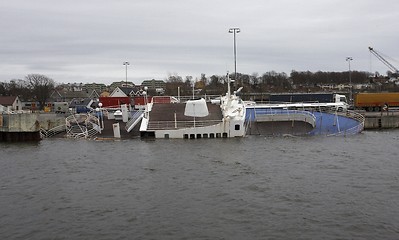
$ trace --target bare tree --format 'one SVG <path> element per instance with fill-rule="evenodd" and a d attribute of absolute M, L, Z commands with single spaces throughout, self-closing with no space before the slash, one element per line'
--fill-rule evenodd
<path fill-rule="evenodd" d="M 30 74 L 25 77 L 27 81 L 32 92 L 33 98 L 38 102 L 40 106 L 40 110 L 43 110 L 46 102 L 50 96 L 51 92 L 54 88 L 55 83 L 54 80 L 44 75 L 38 74 Z"/>

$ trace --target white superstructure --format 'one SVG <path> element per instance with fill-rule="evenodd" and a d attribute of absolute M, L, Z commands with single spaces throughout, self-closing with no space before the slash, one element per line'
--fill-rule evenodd
<path fill-rule="evenodd" d="M 227 94 L 220 99 L 220 109 L 210 103 L 206 103 L 204 99 L 194 100 L 189 100 L 184 103 L 168 103 L 169 105 L 164 104 L 163 109 L 169 109 L 163 115 L 173 116 L 165 119 L 161 117 L 157 116 L 158 119 L 153 120 L 158 113 L 153 111 L 158 111 L 153 103 L 149 103 L 149 107 L 146 108 L 148 112 L 143 117 L 140 128 L 141 137 L 170 138 L 195 139 L 198 138 L 220 138 L 241 137 L 245 136 L 246 131 L 244 126 L 246 112 L 244 103 L 236 93 L 232 94 L 228 90 Z M 212 107 L 213 111 L 208 111 L 208 107 Z M 175 110 L 174 117 L 170 112 Z M 181 104 L 185 104 L 183 112 Z M 241 90 L 240 88 L 237 92 Z"/>

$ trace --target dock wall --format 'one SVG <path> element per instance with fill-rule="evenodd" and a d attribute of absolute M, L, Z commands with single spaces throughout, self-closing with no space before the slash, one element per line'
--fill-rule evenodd
<path fill-rule="evenodd" d="M 40 125 L 38 120 L 38 115 L 31 113 L 27 114 L 0 114 L 0 141 L 35 141 L 40 140 Z"/>
<path fill-rule="evenodd" d="M 364 113 L 365 119 L 365 124 L 364 128 L 367 129 L 382 129 L 395 128 L 399 128 L 399 113 L 397 112 L 379 112 L 377 113 Z"/>
<path fill-rule="evenodd" d="M 38 120 L 42 129 L 49 130 L 53 128 L 57 127 L 61 125 L 65 125 L 65 119 L 67 115 L 63 114 L 47 113 L 42 113 L 38 116 Z"/>

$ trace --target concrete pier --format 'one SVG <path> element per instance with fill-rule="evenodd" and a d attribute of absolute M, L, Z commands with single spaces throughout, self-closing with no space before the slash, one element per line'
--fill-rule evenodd
<path fill-rule="evenodd" d="M 365 124 L 364 128 L 367 129 L 384 129 L 395 128 L 399 128 L 399 112 L 393 112 L 386 111 L 388 112 L 362 112 L 362 113 L 365 117 Z"/>
<path fill-rule="evenodd" d="M 17 114 L 0 114 L 0 141 L 12 142 L 23 141 L 40 141 L 40 125 L 38 120 L 38 115 L 30 113 L 19 113 Z"/>

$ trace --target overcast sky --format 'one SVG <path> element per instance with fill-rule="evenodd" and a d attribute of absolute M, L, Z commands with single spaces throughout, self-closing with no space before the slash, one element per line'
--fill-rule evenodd
<path fill-rule="evenodd" d="M 258 73 L 259 75 L 272 70 L 289 74 L 292 70 L 301 71 L 348 71 L 348 62 L 344 61 L 347 56 L 353 57 L 351 64 L 352 70 L 379 72 L 384 74 L 389 69 L 368 52 L 368 45 L 386 55 L 393 65 L 399 68 L 399 33 L 398 29 L 399 13 L 399 0 L 391 0 L 241 0 L 101 0 L 0 0 L 0 81 L 8 81 L 12 79 L 22 79 L 27 75 L 33 73 L 43 74 L 54 79 L 57 83 L 79 82 L 88 83 L 95 82 L 108 84 L 125 79 L 125 68 L 122 63 L 129 60 L 128 80 L 138 84 L 147 79 L 165 79 L 171 74 L 199 78 L 201 73 L 222 75 L 234 72 L 233 35 L 227 32 L 230 27 L 238 27 L 242 30 L 237 35 L 237 71 L 246 74 Z"/>

